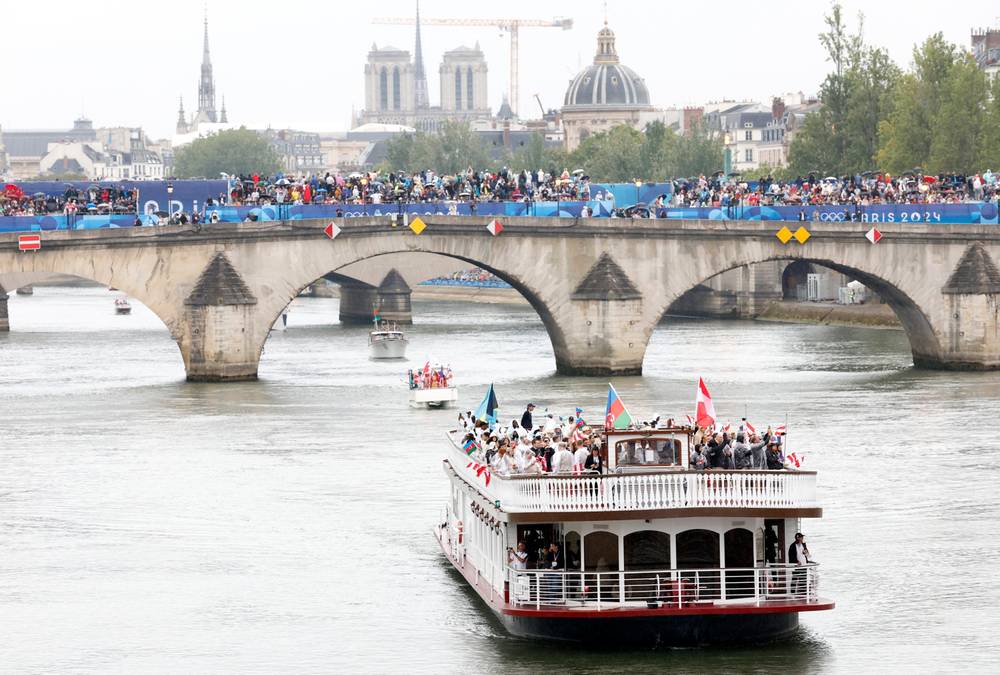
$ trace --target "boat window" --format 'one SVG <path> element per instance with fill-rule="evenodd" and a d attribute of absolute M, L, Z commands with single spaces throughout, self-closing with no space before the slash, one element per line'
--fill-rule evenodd
<path fill-rule="evenodd" d="M 625 570 L 671 569 L 670 541 L 669 535 L 663 532 L 648 530 L 630 533 L 624 537 L 624 548 Z"/>
<path fill-rule="evenodd" d="M 733 528 L 724 534 L 725 568 L 754 568 L 754 535 L 750 530 L 743 528 Z M 725 576 L 726 598 L 747 597 L 754 595 L 753 571 L 731 571 L 727 569 Z"/>
<path fill-rule="evenodd" d="M 586 570 L 599 572 L 614 571 L 619 570 L 618 545 L 618 536 L 610 532 L 593 532 L 585 536 L 584 543 L 584 562 Z"/>
<path fill-rule="evenodd" d="M 617 466 L 680 466 L 682 444 L 679 439 L 669 438 L 649 438 L 643 439 L 620 441 L 615 444 L 617 462 Z"/>
<path fill-rule="evenodd" d="M 676 568 L 686 570 L 697 570 L 683 575 L 684 580 L 696 585 L 699 598 L 708 599 L 720 597 L 720 582 L 718 569 L 720 566 L 719 533 L 702 529 L 686 530 L 676 535 L 676 553 L 677 557 Z"/>

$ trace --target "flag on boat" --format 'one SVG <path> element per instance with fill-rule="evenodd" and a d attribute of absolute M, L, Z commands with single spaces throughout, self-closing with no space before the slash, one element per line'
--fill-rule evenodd
<path fill-rule="evenodd" d="M 484 398 L 475 412 L 475 420 L 487 422 L 491 429 L 497 422 L 497 416 L 498 402 L 494 390 L 493 384 L 491 384 Z"/>
<path fill-rule="evenodd" d="M 378 304 L 373 304 L 373 320 L 376 324 L 381 320 L 380 313 L 379 309 L 380 309 Z"/>
<path fill-rule="evenodd" d="M 431 368 L 428 360 L 426 363 L 425 361 L 425 365 L 423 368 L 423 372 L 425 377 L 429 377 L 430 376 Z"/>
<path fill-rule="evenodd" d="M 606 429 L 625 429 L 632 423 L 632 418 L 620 398 L 613 385 L 609 384 L 609 389 L 606 410 Z"/>
<path fill-rule="evenodd" d="M 576 407 L 575 410 L 576 415 L 578 418 L 582 416 L 582 413 L 585 411 L 580 407 Z"/>
<path fill-rule="evenodd" d="M 698 390 L 696 400 L 696 414 L 695 416 L 697 425 L 701 427 L 708 427 L 715 423 L 716 419 L 716 413 L 712 399 L 702 378 L 699 378 Z"/>
<path fill-rule="evenodd" d="M 786 456 L 784 462 L 786 468 L 792 468 L 799 469 L 804 461 L 804 456 L 794 452 Z"/>
<path fill-rule="evenodd" d="M 773 428 L 773 432 L 777 435 L 785 435 L 786 433 L 786 425 L 782 424 L 777 426 Z"/>
<path fill-rule="evenodd" d="M 686 413 L 685 417 L 689 427 L 694 427 L 695 425 L 695 420 L 691 415 L 687 414 Z"/>
<path fill-rule="evenodd" d="M 757 434 L 756 430 L 749 421 L 744 421 L 744 424 L 747 430 L 752 434 Z"/>
<path fill-rule="evenodd" d="M 469 438 L 464 442 L 462 450 L 468 455 L 470 455 L 476 450 L 477 446 L 476 442 L 474 438 Z"/>

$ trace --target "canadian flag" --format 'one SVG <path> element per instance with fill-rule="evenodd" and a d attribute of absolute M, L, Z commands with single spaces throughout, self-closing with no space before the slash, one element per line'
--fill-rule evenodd
<path fill-rule="evenodd" d="M 702 378 L 699 378 L 699 383 L 696 401 L 696 422 L 699 427 L 707 427 L 715 423 L 716 417 L 716 413 L 712 399 Z"/>

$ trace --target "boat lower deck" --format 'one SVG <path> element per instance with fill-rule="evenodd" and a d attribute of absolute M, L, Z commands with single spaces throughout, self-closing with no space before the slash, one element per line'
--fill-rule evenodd
<path fill-rule="evenodd" d="M 558 602 L 547 602 L 542 589 L 547 580 L 543 571 L 533 581 L 530 574 L 515 574 L 515 585 L 519 576 L 528 577 L 529 603 L 512 596 L 511 582 L 503 582 L 503 591 L 462 555 L 457 555 L 450 543 L 446 527 L 435 528 L 435 535 L 446 557 L 511 633 L 526 637 L 585 642 L 599 641 L 604 646 L 653 646 L 686 647 L 720 644 L 741 644 L 758 643 L 788 636 L 798 627 L 798 612 L 827 610 L 834 608 L 834 602 L 821 599 L 780 598 L 729 600 L 725 601 L 696 599 L 686 591 L 683 580 L 657 594 L 655 601 L 600 602 L 601 590 L 586 589 L 590 596 L 573 601 L 565 592 L 552 591 Z M 536 593 L 531 595 L 532 584 Z"/>

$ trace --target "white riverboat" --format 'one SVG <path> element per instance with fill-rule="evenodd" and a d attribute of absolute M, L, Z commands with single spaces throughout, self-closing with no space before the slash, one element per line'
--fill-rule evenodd
<path fill-rule="evenodd" d="M 458 401 L 458 388 L 453 383 L 453 376 L 450 367 L 436 366 L 432 369 L 428 363 L 423 370 L 408 370 L 409 400 L 411 407 L 446 408 Z"/>
<path fill-rule="evenodd" d="M 403 332 L 396 325 L 385 322 L 375 322 L 375 328 L 369 333 L 369 358 L 378 360 L 389 359 L 405 359 L 408 341 Z"/>
<path fill-rule="evenodd" d="M 127 315 L 131 313 L 132 309 L 131 305 L 126 297 L 119 297 L 114 300 L 115 313 L 119 315 Z"/>
<path fill-rule="evenodd" d="M 787 559 L 799 553 L 794 540 L 804 519 L 821 517 L 814 472 L 786 470 L 691 470 L 688 465 L 694 430 L 685 426 L 645 430 L 604 432 L 600 451 L 607 474 L 495 475 L 463 451 L 464 431 L 450 431 L 443 467 L 451 482 L 450 499 L 435 534 L 447 558 L 511 634 L 523 637 L 581 642 L 591 645 L 680 647 L 760 643 L 788 636 L 797 629 L 800 613 L 833 609 L 834 603 L 819 596 L 819 566 L 811 562 L 796 564 Z M 522 544 L 527 554 L 524 564 L 510 554 Z"/>

